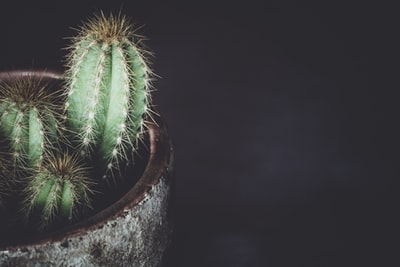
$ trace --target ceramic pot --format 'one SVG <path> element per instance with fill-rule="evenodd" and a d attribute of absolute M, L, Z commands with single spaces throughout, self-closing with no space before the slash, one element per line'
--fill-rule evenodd
<path fill-rule="evenodd" d="M 173 179 L 172 175 L 173 159 L 172 148 L 165 123 L 158 117 L 155 123 L 149 125 L 147 139 L 148 154 L 142 172 L 138 177 L 137 182 L 115 201 L 92 216 L 75 224 L 53 232 L 24 238 L 17 242 L 13 241 L 11 232 L 9 240 L 1 240 L 0 251 L 0 266 L 140 266 L 161 266 L 172 236 L 172 223 Z M 62 81 L 62 77 L 58 72 L 42 71 L 13 71 L 0 73 L 0 82 L 32 75 L 48 81 Z"/>

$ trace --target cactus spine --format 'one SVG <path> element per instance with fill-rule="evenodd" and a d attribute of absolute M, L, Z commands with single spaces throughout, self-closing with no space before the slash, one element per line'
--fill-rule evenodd
<path fill-rule="evenodd" d="M 45 227 L 55 220 L 55 218 L 71 221 L 79 212 L 79 208 L 90 207 L 90 195 L 93 193 L 91 189 L 92 183 L 88 175 L 88 169 L 84 167 L 79 161 L 77 156 L 73 156 L 66 153 L 53 155 L 46 158 L 41 168 L 37 170 L 30 180 L 25 193 L 28 196 L 25 202 L 25 206 L 28 214 L 36 213 L 39 214 L 41 227 Z"/>
<path fill-rule="evenodd" d="M 57 108 L 57 92 L 49 93 L 46 89 L 46 85 L 41 82 L 30 77 L 25 78 L 11 83 L 2 84 L 0 88 L 0 134 L 6 139 L 14 166 L 17 171 L 26 171 L 40 166 L 43 158 L 44 153 L 48 150 L 57 139 L 57 121 L 55 114 Z"/>
<path fill-rule="evenodd" d="M 78 36 L 74 38 L 68 61 L 67 85 L 68 95 L 66 106 L 67 122 L 70 130 L 78 136 L 80 140 L 75 140 L 82 154 L 92 157 L 97 153 L 100 166 L 106 166 L 104 178 L 111 176 L 113 171 L 118 169 L 122 162 L 127 163 L 128 156 L 134 151 L 145 127 L 145 117 L 149 112 L 150 95 L 149 91 L 151 72 L 144 56 L 147 52 L 139 48 L 140 40 L 134 44 L 133 39 L 140 38 L 133 33 L 132 27 L 124 17 L 111 15 L 107 17 L 102 13 L 83 25 Z"/>

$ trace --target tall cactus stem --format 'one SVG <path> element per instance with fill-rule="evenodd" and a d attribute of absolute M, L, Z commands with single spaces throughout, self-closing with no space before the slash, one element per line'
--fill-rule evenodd
<path fill-rule="evenodd" d="M 68 92 L 67 103 L 65 107 L 68 127 L 80 138 L 74 141 L 85 156 L 97 157 L 100 166 L 105 166 L 104 178 L 113 176 L 113 171 L 118 169 L 122 162 L 127 163 L 132 151 L 135 151 L 138 141 L 144 132 L 145 124 L 145 119 L 148 115 L 150 108 L 150 97 L 151 71 L 144 56 L 147 52 L 139 48 L 140 38 L 134 34 L 132 27 L 125 17 L 111 15 L 107 17 L 102 13 L 91 20 L 82 27 L 78 36 L 73 39 L 73 43 L 70 48 L 71 52 L 68 58 L 67 88 Z M 138 42 L 133 42 L 134 38 L 138 38 Z"/>

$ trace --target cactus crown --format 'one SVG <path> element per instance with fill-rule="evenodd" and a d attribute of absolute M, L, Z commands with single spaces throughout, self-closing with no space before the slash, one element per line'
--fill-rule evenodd
<path fill-rule="evenodd" d="M 13 100 L 19 104 L 25 104 L 33 106 L 45 106 L 53 104 L 51 100 L 52 95 L 48 93 L 46 89 L 46 85 L 41 84 L 41 81 L 34 78 L 28 75 L 27 78 L 19 79 L 4 83 L 0 87 L 1 88 L 0 93 L 3 98 L 7 98 Z"/>
<path fill-rule="evenodd" d="M 0 83 L 0 99 L 4 106 L 7 104 L 18 107 L 19 109 L 24 110 L 28 108 L 33 108 L 41 110 L 46 109 L 60 115 L 62 110 L 63 95 L 60 89 L 56 89 L 52 91 L 49 90 L 49 84 L 36 77 L 33 77 L 30 73 L 22 78 Z M 3 113 L 6 110 L 2 110 Z"/>
<path fill-rule="evenodd" d="M 107 18 L 104 13 L 100 13 L 100 14 L 90 19 L 80 28 L 80 32 L 78 39 L 85 36 L 93 36 L 93 39 L 102 42 L 111 44 L 121 42 L 121 40 L 129 39 L 134 36 L 133 32 L 133 27 L 126 17 L 121 15 L 115 16 L 111 14 Z"/>

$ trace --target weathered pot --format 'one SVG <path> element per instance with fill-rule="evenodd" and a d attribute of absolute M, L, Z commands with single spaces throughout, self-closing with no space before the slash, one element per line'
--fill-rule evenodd
<path fill-rule="evenodd" d="M 24 239 L 18 243 L 10 245 L 6 244 L 0 246 L 0 266 L 139 266 L 161 266 L 170 241 L 172 230 L 172 211 L 171 207 L 173 182 L 172 177 L 172 166 L 173 162 L 172 149 L 166 127 L 161 119 L 157 119 L 156 123 L 149 125 L 148 134 L 149 157 L 143 172 L 138 180 L 128 192 L 115 202 L 91 217 L 73 225 L 55 232 L 44 234 L 38 237 Z M 0 73 L 0 81 L 31 75 L 37 76 L 49 80 L 62 80 L 61 74 L 55 72 L 41 71 L 14 71 L 6 73 Z"/>

